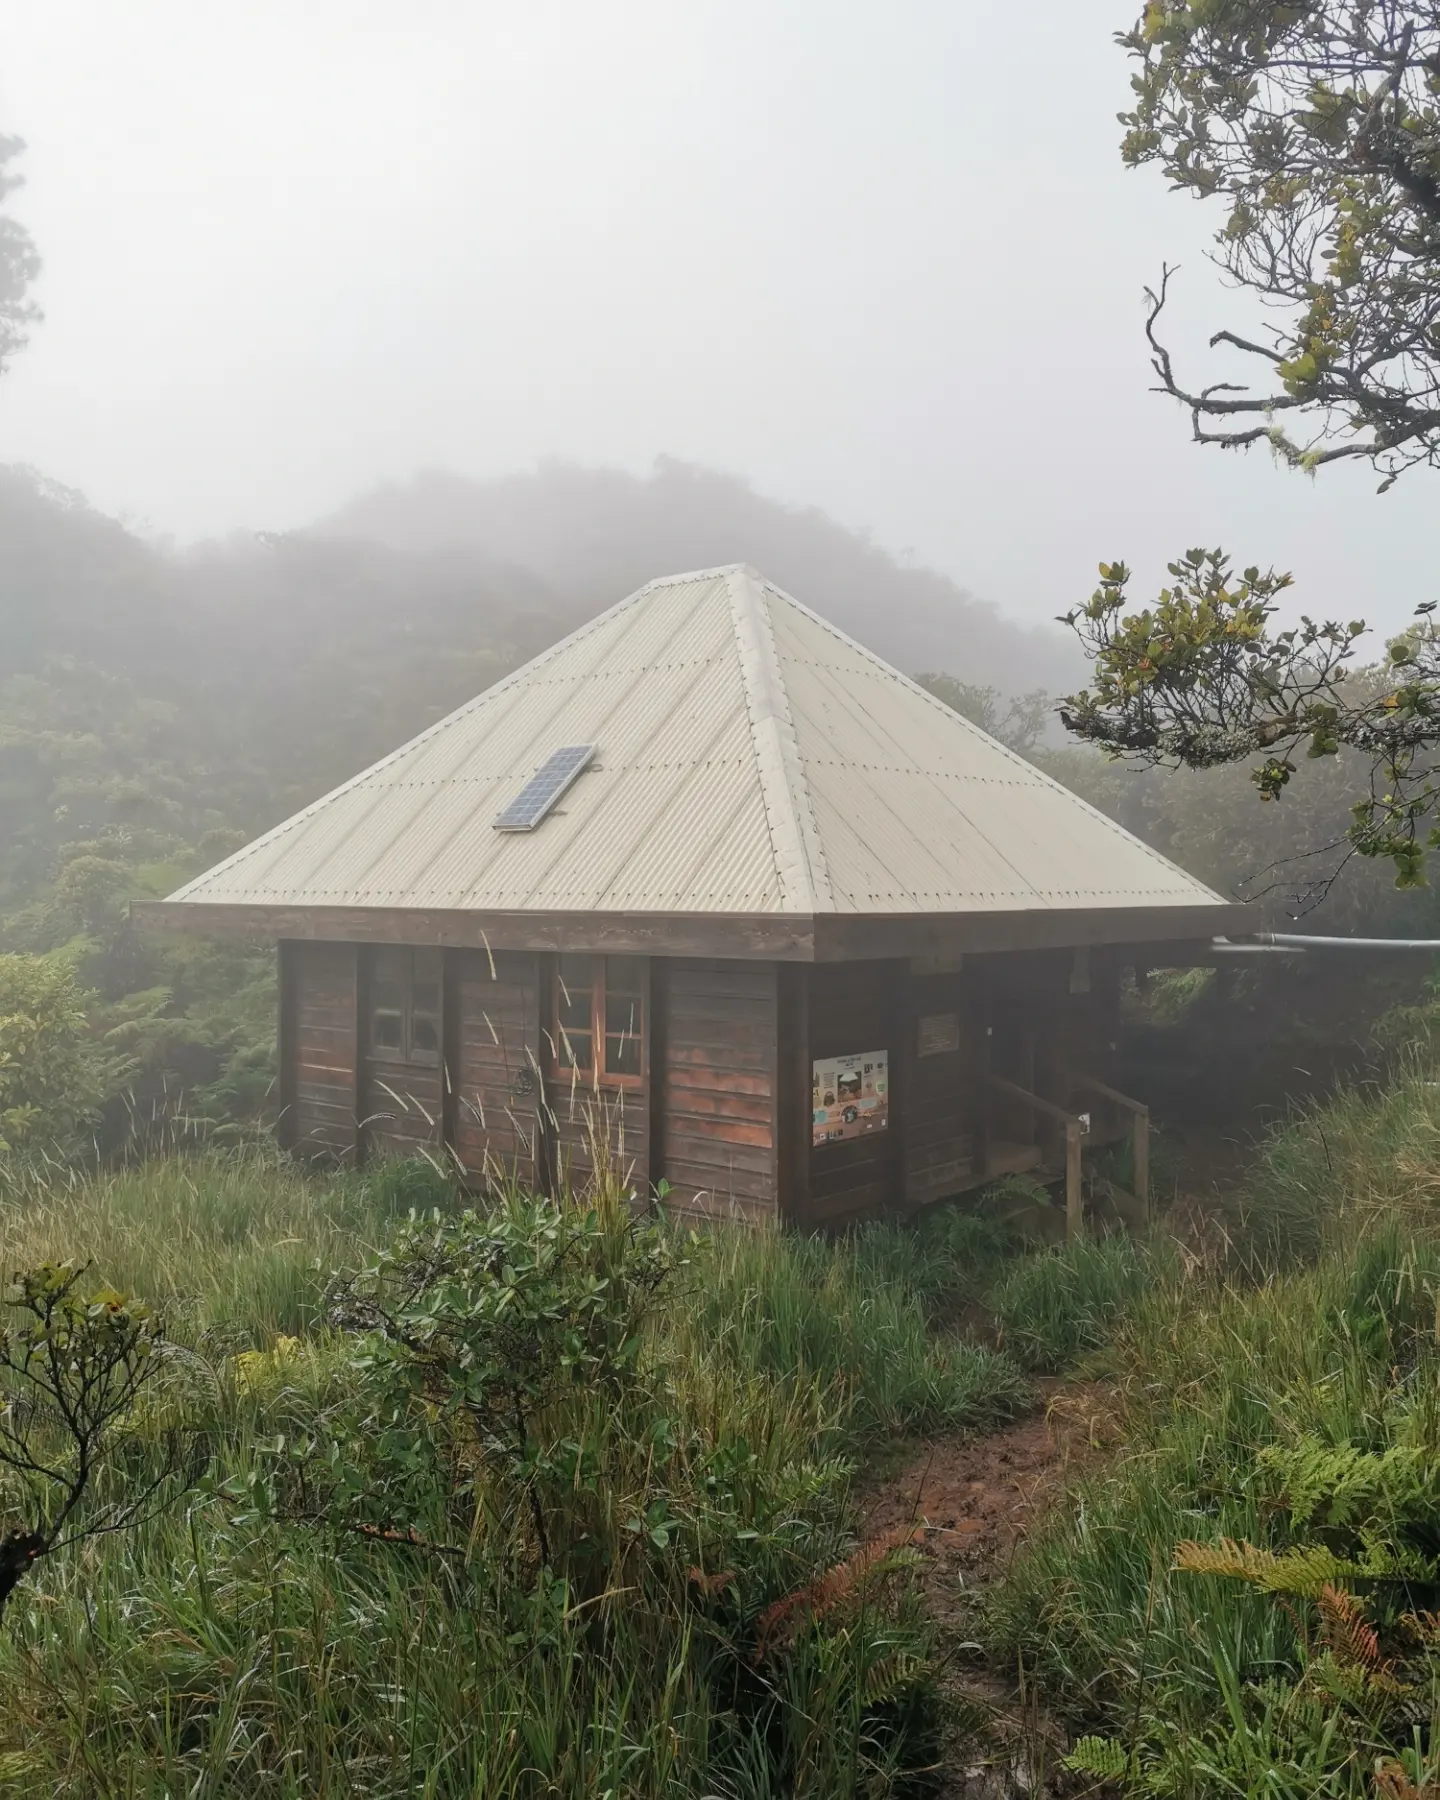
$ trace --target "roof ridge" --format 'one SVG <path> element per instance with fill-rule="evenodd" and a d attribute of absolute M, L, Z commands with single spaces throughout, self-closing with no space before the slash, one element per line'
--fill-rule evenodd
<path fill-rule="evenodd" d="M 771 846 L 785 910 L 811 913 L 833 909 L 833 892 L 797 740 L 764 593 L 767 583 L 745 564 L 731 566 L 728 585 L 732 622 Z"/>
<path fill-rule="evenodd" d="M 767 578 L 759 576 L 762 585 L 878 669 L 986 743 L 1015 765 L 1026 777 L 1061 794 L 1110 831 L 1167 869 L 1179 868 L 1193 884 L 1224 904 L 1223 896 L 1134 833 L 1050 773 L 1000 741 L 862 643 Z"/>

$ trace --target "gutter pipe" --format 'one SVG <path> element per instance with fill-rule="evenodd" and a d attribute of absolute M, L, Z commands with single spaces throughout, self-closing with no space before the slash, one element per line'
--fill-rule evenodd
<path fill-rule="evenodd" d="M 1212 940 L 1212 947 L 1217 953 L 1232 954 L 1300 953 L 1307 950 L 1391 951 L 1440 954 L 1440 939 L 1397 939 L 1324 936 L 1257 931 L 1250 940 L 1238 943 L 1222 936 Z"/>

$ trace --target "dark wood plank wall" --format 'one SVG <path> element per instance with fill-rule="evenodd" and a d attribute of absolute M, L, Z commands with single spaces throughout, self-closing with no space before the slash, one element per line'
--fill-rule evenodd
<path fill-rule="evenodd" d="M 542 1091 L 539 958 L 534 953 L 453 951 L 446 953 L 445 1008 L 447 1139 L 463 1172 L 472 1179 L 535 1186 L 541 1181 L 538 1132 Z"/>
<path fill-rule="evenodd" d="M 664 1113 L 655 1133 L 672 1207 L 702 1215 L 759 1219 L 774 1217 L 777 1207 L 777 1133 L 778 989 L 776 965 L 709 959 L 669 959 L 663 986 L 665 1061 L 658 1092 Z M 802 1118 L 808 1119 L 808 1093 Z"/>
<path fill-rule="evenodd" d="M 964 969 L 942 973 L 909 972 L 906 984 L 902 1040 L 896 1052 L 897 1083 L 904 1089 L 903 1200 L 906 1207 L 921 1206 L 955 1193 L 983 1175 L 982 1105 L 985 1086 L 985 1018 L 977 983 Z M 956 1048 L 920 1054 L 922 1020 L 954 1020 Z"/>
<path fill-rule="evenodd" d="M 357 1143 L 357 1051 L 358 1007 L 356 946 L 343 944 L 286 942 L 280 955 L 282 1048 L 291 1066 L 282 1072 L 281 1092 L 287 1115 L 281 1119 L 282 1141 L 300 1155 L 354 1160 Z"/>
<path fill-rule="evenodd" d="M 864 1215 L 889 1210 L 902 1203 L 908 1071 L 901 1049 L 908 989 L 908 964 L 889 961 L 813 966 L 809 986 L 808 1019 L 810 1060 L 880 1049 L 890 1052 L 889 1127 L 873 1135 L 810 1147 L 807 1203 L 802 1223 L 829 1228 Z M 797 1123 L 810 1138 L 811 1115 L 808 1103 Z"/>
<path fill-rule="evenodd" d="M 364 1109 L 362 1124 L 365 1153 L 381 1156 L 406 1156 L 424 1152 L 436 1155 L 442 1148 L 443 1080 L 440 1066 L 414 1064 L 369 1054 L 364 1059 Z"/>

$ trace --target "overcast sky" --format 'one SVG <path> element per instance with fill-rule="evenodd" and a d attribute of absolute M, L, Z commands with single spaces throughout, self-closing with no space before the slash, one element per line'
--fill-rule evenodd
<path fill-rule="evenodd" d="M 0 460 L 29 462 L 157 534 L 302 525 L 374 482 L 428 466 L 499 475 L 552 455 L 645 471 L 660 452 L 729 469 L 783 500 L 817 505 L 1025 617 L 1051 615 L 1089 592 L 1097 559 L 1122 555 L 1154 578 L 1171 552 L 1200 541 L 1293 569 L 1308 608 L 1396 621 L 1440 590 L 1433 544 L 1440 478 L 1416 472 L 1381 499 L 1369 470 L 1327 471 L 1316 481 L 1194 447 L 1172 404 L 1148 393 L 1139 298 L 1164 259 L 1182 262 L 1183 325 L 1190 333 L 1229 321 L 1233 307 L 1203 256 L 1207 213 L 1118 163 L 1116 112 L 1127 100 L 1127 64 L 1110 39 L 1137 7 L 1127 0 L 507 0 L 0 0 L 0 126 L 29 140 L 19 211 L 42 249 L 45 322 L 0 389 Z"/>

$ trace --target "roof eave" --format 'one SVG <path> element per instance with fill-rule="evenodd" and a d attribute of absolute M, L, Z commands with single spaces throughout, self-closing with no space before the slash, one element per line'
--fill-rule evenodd
<path fill-rule="evenodd" d="M 477 949 L 716 957 L 763 961 L 835 961 L 1193 941 L 1244 929 L 1247 908 L 1230 903 L 919 914 L 651 913 L 426 910 L 409 908 L 288 906 L 171 900 L 132 903 L 131 918 L 140 927 L 235 938 L 447 945 Z"/>

